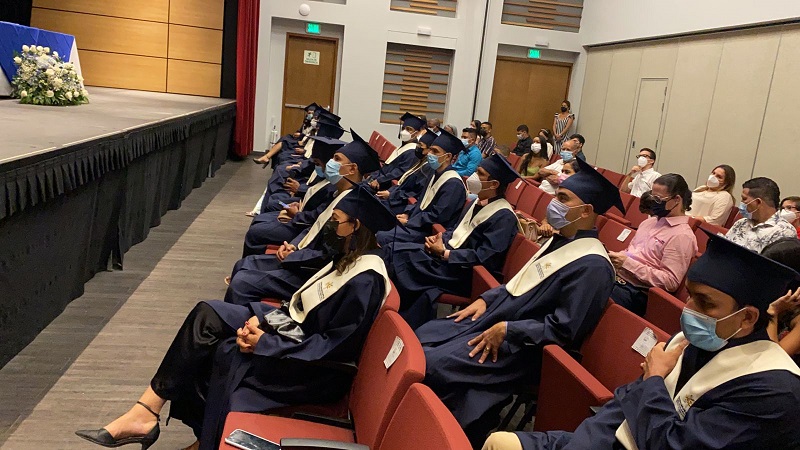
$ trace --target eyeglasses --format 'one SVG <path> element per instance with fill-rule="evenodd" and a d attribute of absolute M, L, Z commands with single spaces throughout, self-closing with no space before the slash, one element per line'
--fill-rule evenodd
<path fill-rule="evenodd" d="M 658 196 L 651 193 L 650 197 L 653 201 L 653 202 L 657 204 L 661 204 L 670 200 L 675 197 L 673 196 L 667 197 L 662 199 L 662 198 Z"/>
<path fill-rule="evenodd" d="M 644 157 L 648 159 L 650 159 L 650 156 L 646 154 L 639 154 L 638 157 Z"/>
<path fill-rule="evenodd" d="M 787 205 L 782 208 L 786 210 L 791 210 L 796 212 L 798 211 L 798 207 L 795 205 Z"/>

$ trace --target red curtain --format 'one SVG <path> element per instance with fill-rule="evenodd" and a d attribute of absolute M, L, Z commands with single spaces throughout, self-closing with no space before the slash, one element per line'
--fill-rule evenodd
<path fill-rule="evenodd" d="M 253 150 L 254 134 L 254 117 L 256 82 L 256 76 L 259 21 L 260 0 L 238 0 L 237 54 L 237 69 L 236 90 L 237 110 L 235 138 L 235 152 L 238 156 L 245 157 Z"/>

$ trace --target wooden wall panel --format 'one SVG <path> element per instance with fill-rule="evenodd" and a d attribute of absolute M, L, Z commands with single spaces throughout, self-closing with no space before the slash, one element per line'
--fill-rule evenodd
<path fill-rule="evenodd" d="M 177 59 L 220 64 L 222 53 L 222 31 L 209 29 L 183 26 L 170 24 L 169 27 L 169 44 L 168 57 L 171 59 Z"/>
<path fill-rule="evenodd" d="M 97 52 L 85 50 L 80 52 L 80 59 L 86 85 L 165 92 L 166 88 L 167 68 L 167 59 L 158 58 Z"/>
<path fill-rule="evenodd" d="M 34 8 L 32 12 L 32 26 L 61 32 L 74 35 L 80 49 L 146 56 L 167 57 L 167 38 L 168 28 L 166 24 L 146 21 L 58 11 Z"/>
<path fill-rule="evenodd" d="M 391 0 L 390 9 L 393 11 L 405 12 L 446 17 L 455 17 L 457 9 L 457 0 Z"/>
<path fill-rule="evenodd" d="M 177 24 L 222 30 L 223 26 L 224 8 L 224 0 L 170 0 L 170 23 Z"/>
<path fill-rule="evenodd" d="M 166 91 L 172 93 L 199 95 L 214 97 L 219 97 L 221 70 L 221 66 L 217 64 L 212 64 L 171 59 L 168 63 L 167 80 L 167 84 Z"/>
<path fill-rule="evenodd" d="M 407 111 L 417 115 L 426 115 L 430 117 L 440 117 L 444 116 L 452 55 L 452 51 L 391 43 L 387 47 L 381 115 L 381 123 L 397 123 L 400 115 Z"/>
<path fill-rule="evenodd" d="M 169 0 L 141 0 L 131 1 L 109 0 L 33 0 L 33 7 L 57 10 L 110 16 L 160 22 L 164 23 L 168 22 L 169 6 Z"/>
<path fill-rule="evenodd" d="M 503 24 L 561 31 L 579 32 L 583 6 L 583 0 L 504 0 L 501 20 Z"/>

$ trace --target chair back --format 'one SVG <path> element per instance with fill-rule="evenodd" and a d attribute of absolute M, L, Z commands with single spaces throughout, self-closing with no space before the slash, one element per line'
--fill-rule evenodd
<path fill-rule="evenodd" d="M 728 229 L 717 225 L 706 223 L 702 223 L 695 231 L 695 236 L 697 241 L 698 249 L 698 253 L 701 254 L 705 252 L 709 238 L 707 234 L 702 231 L 704 230 L 716 235 L 721 233 L 723 235 L 727 234 Z"/>
<path fill-rule="evenodd" d="M 640 206 L 641 199 L 638 197 L 634 197 L 630 204 L 626 209 L 626 213 L 624 217 L 626 219 L 631 223 L 631 227 L 636 229 L 645 220 L 650 216 L 644 213 L 639 210 Z"/>
<path fill-rule="evenodd" d="M 517 210 L 528 214 L 533 215 L 537 205 L 545 194 L 544 191 L 537 187 L 531 185 L 525 189 L 520 197 L 516 208 Z"/>
<path fill-rule="evenodd" d="M 509 163 L 515 170 L 519 170 L 518 166 L 522 158 L 520 156 L 513 153 L 510 153 L 507 158 L 507 159 Z"/>
<path fill-rule="evenodd" d="M 636 197 L 628 193 L 622 192 L 619 193 L 621 200 L 622 204 L 625 208 L 625 214 L 621 211 L 615 206 L 606 212 L 614 214 L 620 217 L 625 217 L 625 216 L 630 208 L 631 204 L 635 201 Z"/>
<path fill-rule="evenodd" d="M 555 197 L 545 192 L 540 190 L 542 194 L 537 202 L 532 214 L 534 218 L 540 221 L 546 218 L 546 214 L 547 208 L 551 202 Z"/>
<path fill-rule="evenodd" d="M 373 131 L 370 137 L 368 142 L 371 147 L 376 148 L 376 144 L 378 140 L 381 135 L 380 134 L 376 129 L 375 131 Z"/>
<path fill-rule="evenodd" d="M 742 218 L 742 217 L 739 211 L 738 206 L 734 205 L 731 209 L 727 220 L 724 226 L 725 228 L 730 229 L 734 223 L 738 220 Z"/>
<path fill-rule="evenodd" d="M 517 234 L 507 254 L 504 266 L 502 271 L 503 277 L 503 282 L 507 282 L 516 275 L 529 260 L 539 251 L 540 247 L 537 243 L 527 239 L 522 234 Z"/>
<path fill-rule="evenodd" d="M 626 249 L 635 235 L 635 230 L 611 219 L 607 219 L 598 230 L 598 238 L 603 243 L 607 250 L 612 251 L 622 251 Z M 629 233 L 626 237 L 624 233 Z"/>
<path fill-rule="evenodd" d="M 379 311 L 378 316 L 382 314 L 387 311 L 391 311 L 398 312 L 400 305 L 400 299 L 399 294 L 394 284 L 390 281 L 390 290 L 384 303 L 381 307 Z"/>
<path fill-rule="evenodd" d="M 654 287 L 649 289 L 646 312 L 643 318 L 673 336 L 681 330 L 680 319 L 685 303 L 661 288 Z"/>
<path fill-rule="evenodd" d="M 523 179 L 519 179 L 507 186 L 504 198 L 513 206 L 511 207 L 516 207 L 521 196 L 523 192 L 527 189 L 528 185 Z"/>
<path fill-rule="evenodd" d="M 624 179 L 625 177 L 624 175 L 608 169 L 605 169 L 601 174 L 614 185 L 618 187 Z"/>

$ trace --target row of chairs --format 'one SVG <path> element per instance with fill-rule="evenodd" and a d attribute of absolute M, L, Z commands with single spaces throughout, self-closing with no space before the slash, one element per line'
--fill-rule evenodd
<path fill-rule="evenodd" d="M 385 161 L 392 153 L 397 147 L 393 144 L 386 138 L 377 131 L 373 131 L 373 132 L 368 142 L 370 146 L 378 153 L 380 160 Z"/>

